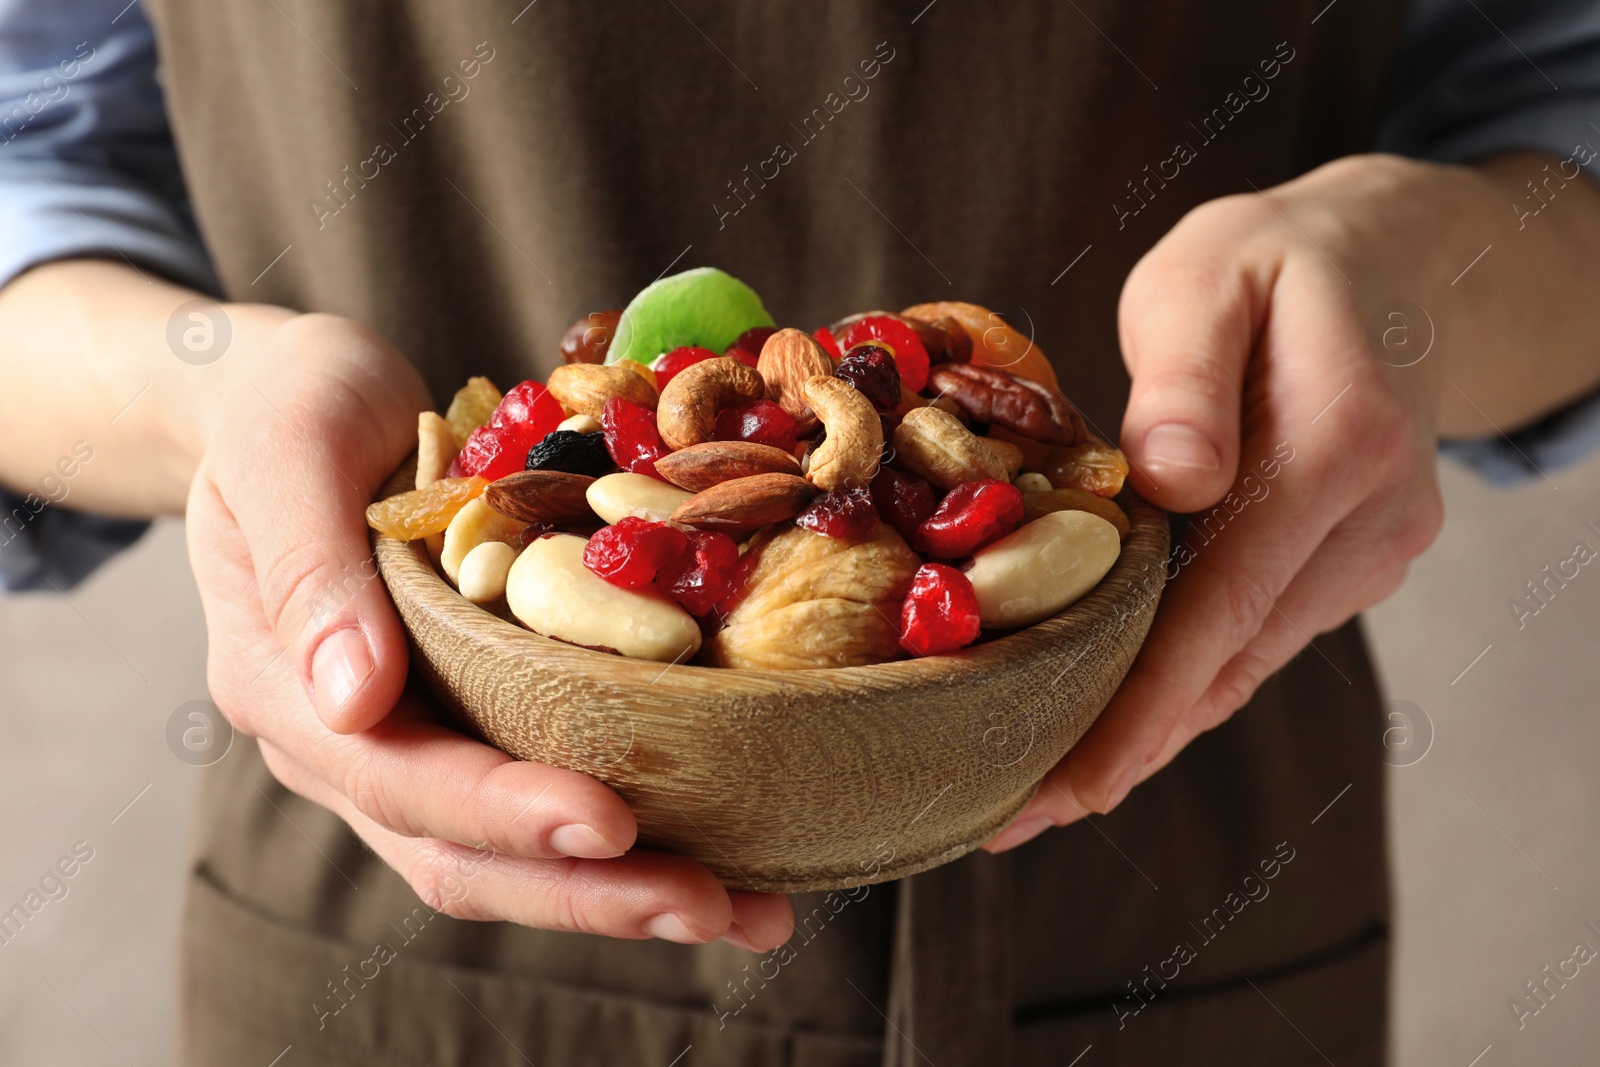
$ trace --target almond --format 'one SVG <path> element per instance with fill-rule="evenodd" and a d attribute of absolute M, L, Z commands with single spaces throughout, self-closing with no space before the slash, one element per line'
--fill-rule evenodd
<path fill-rule="evenodd" d="M 540 523 L 558 524 L 582 520 L 593 521 L 594 514 L 586 498 L 586 489 L 595 480 L 588 476 L 552 470 L 534 470 L 516 473 L 492 482 L 484 492 L 484 498 L 489 507 L 502 514 L 529 524 Z"/>
<path fill-rule="evenodd" d="M 671 520 L 705 530 L 744 531 L 795 518 L 817 494 L 818 490 L 803 478 L 793 474 L 765 473 L 724 481 L 696 494 L 678 506 Z"/>
<path fill-rule="evenodd" d="M 800 465 L 793 456 L 777 447 L 746 441 L 710 441 L 680 449 L 656 461 L 656 472 L 669 482 L 684 489 L 698 493 L 722 482 L 764 473 L 800 474 Z"/>
<path fill-rule="evenodd" d="M 806 400 L 804 388 L 806 381 L 813 376 L 827 376 L 833 374 L 833 365 L 827 354 L 814 338 L 797 329 L 785 328 L 771 335 L 763 345 L 756 368 L 766 385 L 766 399 L 774 401 L 794 419 L 800 436 L 808 436 L 818 426 L 818 419 Z"/>

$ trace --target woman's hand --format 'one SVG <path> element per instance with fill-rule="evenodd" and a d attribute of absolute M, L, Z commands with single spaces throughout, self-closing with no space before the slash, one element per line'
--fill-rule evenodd
<path fill-rule="evenodd" d="M 1275 189 L 1211 202 L 1191 212 L 1139 262 L 1125 283 L 1119 311 L 1121 343 L 1133 386 L 1121 436 L 1135 490 L 1170 511 L 1192 514 L 1154 625 L 1129 676 L 1095 725 L 1046 779 L 1034 800 L 987 848 L 1002 852 L 1053 826 L 1116 807 L 1133 787 L 1171 761 L 1195 736 L 1225 721 L 1307 642 L 1392 594 L 1439 529 L 1443 514 L 1433 458 L 1440 425 L 1457 434 L 1483 435 L 1524 422 L 1600 377 L 1586 325 L 1538 319 L 1537 308 L 1584 308 L 1593 330 L 1594 246 L 1580 240 L 1600 223 L 1600 198 L 1581 176 L 1568 195 L 1569 218 L 1519 232 L 1510 209 L 1522 169 L 1537 172 L 1542 159 L 1505 163 L 1505 185 L 1478 171 L 1371 156 L 1342 160 Z"/>
<path fill-rule="evenodd" d="M 438 724 L 423 699 L 406 688 L 408 650 L 400 622 L 373 565 L 363 513 L 375 491 L 415 445 L 416 415 L 430 400 L 415 370 L 383 339 L 347 320 L 323 314 L 289 318 L 269 334 L 258 357 L 236 372 L 209 428 L 187 503 L 188 544 L 209 627 L 208 681 L 215 700 L 239 731 L 257 736 L 269 769 L 287 787 L 337 813 L 433 907 L 460 918 L 507 920 L 535 927 L 696 943 L 721 938 L 746 948 L 769 950 L 789 937 L 793 913 L 785 898 L 727 891 L 707 869 L 685 858 L 632 849 L 637 826 L 626 804 L 608 787 L 579 773 L 518 760 Z M 464 897 L 453 877 L 465 865 L 476 872 Z"/>

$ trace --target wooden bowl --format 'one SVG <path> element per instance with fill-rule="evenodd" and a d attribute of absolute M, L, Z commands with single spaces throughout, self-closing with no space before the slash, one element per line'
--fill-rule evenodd
<path fill-rule="evenodd" d="M 578 770 L 608 783 L 627 801 L 637 817 L 640 843 L 694 857 L 732 888 L 777 892 L 835 889 L 898 878 L 954 860 L 992 837 L 1028 802 L 1044 775 L 1088 729 L 1128 671 L 1155 612 L 1167 567 L 1168 529 L 1165 513 L 1127 492 L 1119 500 L 1133 524 L 1117 564 L 1092 592 L 1054 618 L 951 655 L 853 668 L 765 671 L 674 666 L 607 655 L 545 638 L 463 599 L 433 567 L 421 542 L 404 543 L 374 534 L 376 560 L 415 646 L 414 664 L 433 693 L 475 733 L 515 757 Z M 411 488 L 415 464 L 407 464 L 386 486 L 384 496 Z"/>

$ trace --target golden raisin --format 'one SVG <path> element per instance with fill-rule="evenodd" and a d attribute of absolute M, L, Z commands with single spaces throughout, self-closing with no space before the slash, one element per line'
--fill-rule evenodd
<path fill-rule="evenodd" d="M 456 438 L 458 446 L 464 445 L 473 430 L 487 423 L 503 397 L 498 390 L 486 377 L 471 377 L 463 387 L 457 391 L 447 411 L 445 418 Z"/>
<path fill-rule="evenodd" d="M 422 489 L 401 493 L 371 504 L 366 511 L 366 519 L 369 526 L 388 537 L 403 541 L 410 541 L 443 531 L 461 508 L 484 492 L 489 483 L 483 478 L 472 476 L 464 478 L 447 478 L 437 481 Z"/>
<path fill-rule="evenodd" d="M 1126 458 L 1118 449 L 1096 438 L 1092 437 L 1084 443 L 1052 450 L 1047 459 L 1043 472 L 1057 489 L 1076 489 L 1109 498 L 1120 492 L 1129 470 Z"/>

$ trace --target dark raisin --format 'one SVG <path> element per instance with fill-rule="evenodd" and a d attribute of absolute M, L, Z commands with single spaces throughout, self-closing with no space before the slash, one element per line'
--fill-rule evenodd
<path fill-rule="evenodd" d="M 866 397 L 880 413 L 891 412 L 901 404 L 901 377 L 894 357 L 884 349 L 869 343 L 863 343 L 849 350 L 839 364 L 836 372 L 837 376 L 847 381 Z"/>
<path fill-rule="evenodd" d="M 604 434 L 600 432 L 584 433 L 568 430 L 557 430 L 548 434 L 541 442 L 529 449 L 525 470 L 550 470 L 597 477 L 613 470 L 614 463 L 606 447 Z"/>

